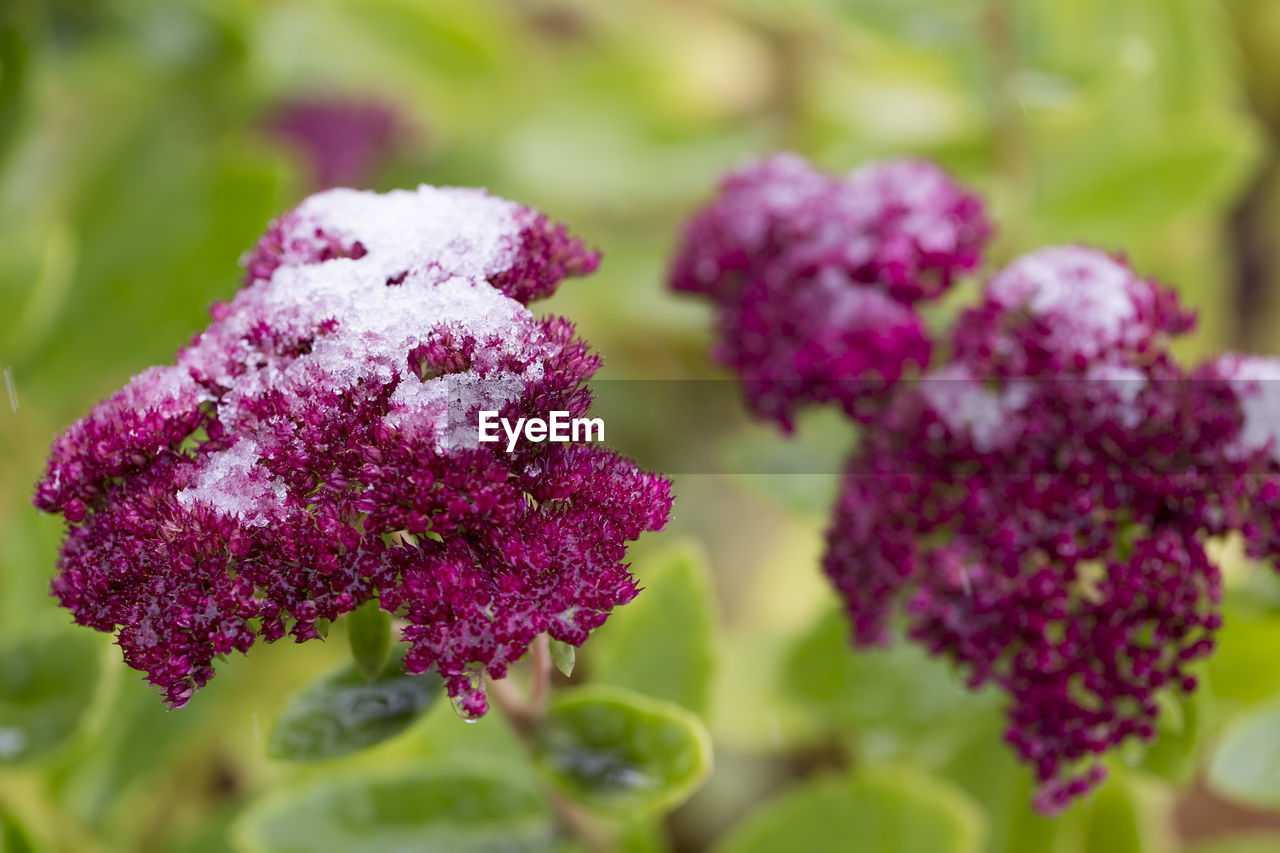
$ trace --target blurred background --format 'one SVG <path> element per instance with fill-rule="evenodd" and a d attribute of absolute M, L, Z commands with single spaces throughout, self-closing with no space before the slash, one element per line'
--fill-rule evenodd
<path fill-rule="evenodd" d="M 1201 332 L 1182 346 L 1187 357 L 1233 348 L 1280 353 L 1280 160 L 1280 3 L 1266 0 L 121 0 L 0 0 L 0 570 L 0 851 L 198 851 L 270 849 L 244 815 L 308 782 L 441 755 L 519 760 L 500 719 L 463 727 L 442 704 L 400 737 L 355 756 L 302 765 L 267 759 L 263 739 L 290 694 L 346 657 L 346 643 L 276 644 L 230 662 L 185 710 L 170 712 L 104 636 L 74 628 L 46 592 L 62 527 L 28 504 L 52 437 L 147 365 L 167 362 L 239 283 L 237 260 L 275 216 L 321 186 L 476 185 L 547 212 L 605 253 L 597 275 L 568 282 L 543 309 L 570 316 L 607 361 L 601 380 L 724 379 L 707 361 L 710 312 L 664 291 L 665 266 L 684 218 L 711 194 L 721 174 L 747 157 L 786 147 L 839 171 L 871 158 L 912 154 L 934 158 L 986 194 L 999 230 L 989 265 L 1048 242 L 1085 241 L 1127 253 L 1138 269 L 1174 285 L 1201 315 Z M 1053 821 L 1030 812 L 1028 776 L 1002 745 L 999 697 L 964 693 L 955 675 L 908 649 L 853 655 L 817 566 L 833 475 L 767 475 L 744 463 L 737 474 L 682 473 L 718 467 L 674 466 L 678 499 L 671 527 L 636 546 L 638 575 L 676 549 L 699 568 L 677 602 L 701 595 L 715 618 L 669 611 L 673 631 L 692 620 L 708 663 L 705 695 L 691 703 L 711 729 L 717 769 L 693 799 L 626 836 L 635 851 L 858 849 L 859 814 L 844 813 L 830 781 L 854 766 L 890 767 L 901 793 L 877 806 L 912 819 L 921 797 L 948 814 L 953 851 L 1280 851 L 1280 596 L 1267 575 L 1228 553 L 1227 628 L 1195 700 L 1169 703 L 1157 746 L 1114 756 L 1108 786 Z M 777 454 L 779 468 L 834 472 L 854 439 L 838 418 L 809 417 L 789 442 L 727 409 L 699 428 L 724 466 Z M 620 444 L 642 446 L 657 412 L 638 410 L 613 418 Z M 905 832 L 873 849 L 937 851 Z M 950 307 L 974 295 L 978 275 L 947 300 Z"/>

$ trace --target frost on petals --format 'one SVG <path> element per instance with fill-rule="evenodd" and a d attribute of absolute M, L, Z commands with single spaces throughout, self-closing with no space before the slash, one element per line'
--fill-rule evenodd
<path fill-rule="evenodd" d="M 898 394 L 851 460 L 828 536 L 825 570 L 845 600 L 856 644 L 885 643 L 900 617 L 910 638 L 959 665 L 972 685 L 994 684 L 1009 696 L 1007 741 L 1036 774 L 1038 808 L 1056 812 L 1103 779 L 1101 754 L 1129 740 L 1155 740 L 1161 690 L 1193 691 L 1191 664 L 1211 652 L 1220 621 L 1221 577 L 1204 550 L 1208 537 L 1240 530 L 1255 556 L 1280 556 L 1275 524 L 1280 520 L 1274 420 L 1280 368 L 1275 361 L 1229 357 L 1195 370 L 1184 369 L 1168 352 L 1168 338 L 1190 328 L 1193 320 L 1166 288 L 1135 275 L 1126 264 L 1095 250 L 1067 246 L 1026 255 L 993 277 L 977 308 L 962 314 L 954 330 L 954 361 Z"/>
<path fill-rule="evenodd" d="M 493 408 L 512 418 L 563 410 L 585 415 L 592 399 L 585 385 L 600 361 L 562 318 L 537 319 L 524 305 L 552 293 L 563 277 L 592 272 L 599 257 L 537 212 L 476 190 L 424 188 L 382 195 L 335 189 L 311 197 L 277 221 L 245 259 L 248 280 L 231 301 L 213 307 L 213 323 L 167 366 L 146 370 L 57 438 L 34 502 L 70 522 L 53 591 L 79 622 L 105 631 L 116 629 L 124 655 L 179 707 L 213 675 L 213 658 L 289 634 L 299 641 L 318 636 L 317 620 L 335 618 L 372 598 L 407 620 L 408 669 L 440 671 L 451 694 L 475 714 L 486 708 L 473 676 L 478 669 L 500 678 L 540 631 L 575 645 L 637 591 L 625 565 L 626 543 L 665 524 L 672 500 L 669 482 L 596 445 L 523 444 L 512 452 L 476 442 L 477 412 Z"/>
<path fill-rule="evenodd" d="M 978 307 L 967 311 L 956 326 L 954 340 L 957 357 L 986 373 L 1004 376 L 1051 376 L 1063 371 L 1077 372 L 1095 364 L 1140 363 L 1148 358 L 1159 358 L 1168 337 L 1186 333 L 1194 327 L 1195 315 L 1178 305 L 1175 292 L 1153 281 L 1137 276 L 1124 261 L 1093 248 L 1081 246 L 1062 246 L 1038 250 L 1017 259 L 991 280 Z"/>
<path fill-rule="evenodd" d="M 790 430 L 795 410 L 809 403 L 834 403 L 862 421 L 878 412 L 895 381 L 928 365 L 932 345 L 912 306 L 946 291 L 958 275 L 976 266 L 990 231 L 981 202 L 935 165 L 915 159 L 872 163 L 844 176 L 820 173 L 799 155 L 781 154 L 747 165 L 724 180 L 718 197 L 689 221 L 670 274 L 673 289 L 710 298 L 718 310 L 713 357 L 740 376 L 749 405 L 757 415 Z"/>

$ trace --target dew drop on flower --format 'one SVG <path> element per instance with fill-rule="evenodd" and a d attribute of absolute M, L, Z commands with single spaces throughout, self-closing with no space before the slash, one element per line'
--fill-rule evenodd
<path fill-rule="evenodd" d="M 464 722 L 469 724 L 477 722 L 484 713 L 487 706 L 487 700 L 483 668 L 471 668 L 465 675 L 467 686 L 466 690 L 450 697 L 450 703 L 456 715 Z"/>

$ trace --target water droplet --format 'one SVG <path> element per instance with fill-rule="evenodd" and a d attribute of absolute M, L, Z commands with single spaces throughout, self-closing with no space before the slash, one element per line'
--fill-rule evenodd
<path fill-rule="evenodd" d="M 471 724 L 478 721 L 479 716 L 469 711 L 464 705 L 467 701 L 467 697 L 451 697 L 450 701 L 456 715 L 465 723 Z"/>
<path fill-rule="evenodd" d="M 456 715 L 463 721 L 467 723 L 475 723 L 484 713 L 487 709 L 487 700 L 482 668 L 473 668 L 467 673 L 468 687 L 466 691 L 456 696 L 451 696 L 450 701 Z"/>

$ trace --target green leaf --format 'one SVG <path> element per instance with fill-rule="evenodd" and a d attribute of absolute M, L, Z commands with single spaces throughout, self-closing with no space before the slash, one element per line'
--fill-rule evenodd
<path fill-rule="evenodd" d="M 1117 140 L 1113 137 L 1098 137 L 1093 140 L 1094 151 L 1077 156 L 1078 163 L 1062 163 L 1044 184 L 1041 214 L 1059 236 L 1078 233 L 1093 240 L 1105 240 L 1106 227 L 1132 229 L 1146 223 L 1161 223 L 1184 211 L 1202 209 L 1215 210 L 1234 197 L 1255 158 L 1257 143 L 1248 124 L 1228 121 L 1183 123 L 1177 137 L 1155 147 L 1150 137 Z"/>
<path fill-rule="evenodd" d="M 391 652 L 391 615 L 383 610 L 376 599 L 371 599 L 358 607 L 348 615 L 348 638 L 355 667 L 366 681 L 373 682 L 383 670 L 387 663 Z"/>
<path fill-rule="evenodd" d="M 950 758 L 938 773 L 961 788 L 982 805 L 988 823 L 984 853 L 1122 853 L 1160 849 L 1157 843 L 1161 817 L 1156 809 L 1159 799 L 1149 802 L 1142 784 L 1150 781 L 1113 758 L 1108 779 L 1098 790 L 1072 803 L 1063 811 L 1048 817 L 1033 810 L 1033 769 L 1016 758 L 1001 736 L 1007 725 L 1000 716 L 972 725 L 966 744 Z"/>
<path fill-rule="evenodd" d="M 983 818 L 976 804 L 961 791 L 940 780 L 915 772 L 887 768 L 859 773 L 853 780 L 835 779 L 814 782 L 792 790 L 763 807 L 714 848 L 715 853 L 787 853 L 804 850 L 846 850 L 850 853 L 977 853 L 983 837 Z"/>
<path fill-rule="evenodd" d="M 1157 696 L 1162 708 L 1157 727 L 1157 740 L 1144 750 L 1136 767 L 1179 785 L 1189 783 L 1199 769 L 1205 730 L 1212 710 L 1212 694 L 1208 684 L 1203 683 L 1192 695 L 1186 696 L 1164 693 Z"/>
<path fill-rule="evenodd" d="M 1208 782 L 1211 789 L 1225 798 L 1245 804 L 1268 807 L 1280 806 L 1280 705 L 1271 705 L 1236 721 L 1224 731 L 1208 770 Z"/>
<path fill-rule="evenodd" d="M 90 709 L 103 671 L 101 638 L 92 631 L 79 629 L 51 634 L 27 637 L 0 650 L 0 766 L 25 762 L 41 757 L 63 744 L 78 730 Z"/>
<path fill-rule="evenodd" d="M 371 683 L 350 663 L 311 685 L 295 696 L 273 726 L 268 745 L 268 754 L 273 758 L 296 761 L 307 761 L 328 758 L 360 750 L 399 734 L 417 720 L 443 692 L 442 680 L 435 674 L 410 675 L 396 665 L 388 668 Z"/>
<path fill-rule="evenodd" d="M 1219 635 L 1215 652 L 1207 664 L 1214 697 L 1219 700 L 1245 706 L 1261 703 L 1280 693 L 1280 659 L 1272 651 L 1280 645 L 1280 618 L 1269 608 L 1255 606 L 1236 595 L 1229 597 L 1224 614 L 1224 628 Z"/>
<path fill-rule="evenodd" d="M 534 733 L 534 754 L 536 763 L 558 789 L 595 810 L 615 815 L 637 816 L 674 807 L 691 795 L 711 771 L 710 735 L 695 716 L 676 705 L 621 688 L 598 686 L 575 689 L 561 694 L 554 701 L 543 724 Z"/>
<path fill-rule="evenodd" d="M 962 744 L 947 759 L 937 772 L 949 781 L 960 786 L 972 797 L 983 805 L 988 824 L 985 853 L 1023 853 L 1030 850 L 1039 853 L 1079 853 L 1082 847 L 1085 828 L 1086 808 L 1079 801 L 1062 813 L 1050 817 L 1039 814 L 1032 807 L 1033 793 L 1031 768 L 1017 760 L 1003 740 L 1003 733 L 1007 725 L 1002 715 L 993 714 L 968 726 Z"/>
<path fill-rule="evenodd" d="M 36 853 L 40 848 L 32 836 L 20 822 L 16 816 L 4 811 L 0 811 L 0 853 Z"/>
<path fill-rule="evenodd" d="M 63 803 L 73 803 L 75 817 L 86 825 L 98 826 L 124 810 L 133 812 L 128 803 L 153 800 L 155 788 L 167 785 L 165 772 L 172 773 L 177 755 L 211 732 L 227 733 L 227 696 L 237 689 L 248 667 L 228 666 L 201 692 L 199 699 L 174 712 L 162 702 L 155 687 L 118 662 L 119 652 L 113 648 L 108 650 L 108 673 L 119 676 L 116 688 L 104 700 L 95 700 L 95 719 L 100 715 L 104 724 L 94 728 L 84 747 L 71 750 L 69 760 L 57 762 L 60 773 L 58 784 Z M 258 742 L 249 747 L 255 756 L 261 754 L 262 746 Z M 249 710 L 248 725 L 253 726 L 255 714 Z"/>
<path fill-rule="evenodd" d="M 593 633 L 590 645 L 593 680 L 624 687 L 678 704 L 696 713 L 706 713 L 714 664 L 714 619 L 715 601 L 705 555 L 694 543 L 682 542 L 638 563 L 634 571 L 644 590 L 632 602 L 616 610 L 606 624 Z"/>
<path fill-rule="evenodd" d="M 359 777 L 335 777 L 305 788 L 290 790 L 251 807 L 234 825 L 231 835 L 234 846 L 243 853 L 435 853 L 468 853 L 472 851 L 541 851 L 555 849 L 554 825 L 537 788 L 514 779 L 499 768 L 441 766 Z"/>
<path fill-rule="evenodd" d="M 77 188 L 77 200 L 65 223 L 76 238 L 73 275 L 61 312 L 29 353 L 31 382 L 66 382 L 68 400 L 87 393 L 86 384 L 103 389 L 151 363 L 168 362 L 176 341 L 185 340 L 208 323 L 208 303 L 229 297 L 235 292 L 235 257 L 254 241 L 268 220 L 287 204 L 285 173 L 275 161 L 218 133 L 218 144 L 193 145 L 193 139 L 210 140 L 209 112 L 193 103 L 166 102 L 141 111 L 117 105 L 117 114 L 103 121 L 93 154 L 72 161 L 77 170 L 93 168 L 93 178 Z M 103 368 L 94 372 L 83 371 L 67 348 L 54 344 L 73 335 Z M 134 321 L 135 334 L 121 335 L 117 330 Z M 136 96 L 149 100 L 143 89 Z"/>
<path fill-rule="evenodd" d="M 32 52 L 36 6 L 32 3 L 15 0 L 0 11 L 0 161 L 2 161 L 19 129 L 27 86 L 28 70 Z"/>
<path fill-rule="evenodd" d="M 862 25 L 908 44 L 915 43 L 934 49 L 951 45 L 962 47 L 970 46 L 982 36 L 980 30 L 982 3 L 975 0 L 941 3 L 931 0 L 835 0 L 833 4 Z"/>
<path fill-rule="evenodd" d="M 658 816 L 635 821 L 622 827 L 616 841 L 620 853 L 672 853 L 671 845 L 662 817 Z"/>
<path fill-rule="evenodd" d="M 1108 780 L 1094 795 L 1085 844 L 1085 853 L 1140 853 L 1153 849 L 1155 845 L 1153 824 L 1144 810 L 1129 780 L 1122 775 Z"/>
<path fill-rule="evenodd" d="M 550 639 L 550 650 L 553 662 L 558 670 L 567 677 L 572 677 L 576 662 L 576 650 L 574 646 L 558 640 Z"/>

